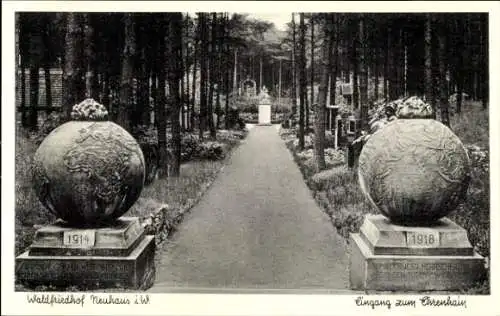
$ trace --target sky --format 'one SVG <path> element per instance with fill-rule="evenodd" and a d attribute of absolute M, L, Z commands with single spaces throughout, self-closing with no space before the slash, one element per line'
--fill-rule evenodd
<path fill-rule="evenodd" d="M 270 13 L 249 13 L 249 17 L 251 17 L 256 19 L 263 20 L 271 22 L 273 22 L 278 30 L 284 31 L 286 28 L 286 23 L 287 23 L 292 20 L 291 19 L 291 13 L 285 13 L 274 12 Z"/>

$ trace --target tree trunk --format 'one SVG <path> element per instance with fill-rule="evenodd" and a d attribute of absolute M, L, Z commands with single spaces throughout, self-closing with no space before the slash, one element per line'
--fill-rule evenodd
<path fill-rule="evenodd" d="M 366 130 L 368 122 L 368 79 L 367 64 L 365 59 L 366 49 L 366 34 L 364 17 L 365 16 L 361 15 L 358 24 L 359 22 L 358 38 L 359 36 L 359 59 L 360 81 L 360 110 L 361 130 Z"/>
<path fill-rule="evenodd" d="M 359 45 L 358 40 L 358 33 L 359 31 L 357 27 L 353 27 L 352 51 L 352 56 L 353 82 L 353 86 L 352 97 L 354 109 L 358 109 L 359 107 L 359 85 L 358 78 L 359 70 L 358 49 Z"/>
<path fill-rule="evenodd" d="M 215 123 L 213 118 L 214 110 L 213 104 L 214 94 L 214 85 L 216 81 L 217 76 L 216 71 L 216 51 L 215 53 L 216 45 L 216 13 L 212 13 L 211 30 L 210 44 L 209 63 L 209 80 L 208 115 L 208 119 L 211 139 L 214 140 L 216 139 L 216 130 Z"/>
<path fill-rule="evenodd" d="M 456 100 L 456 113 L 459 114 L 461 113 L 462 103 L 463 103 L 464 73 L 465 73 L 464 68 L 464 61 L 467 61 L 466 56 L 467 46 L 464 40 L 464 20 L 461 18 L 457 18 L 456 22 L 457 24 L 456 33 L 456 37 L 458 41 L 458 46 L 456 72 L 457 95 Z"/>
<path fill-rule="evenodd" d="M 206 93 L 207 79 L 207 59 L 208 55 L 207 42 L 207 27 L 205 13 L 199 13 L 200 40 L 200 98 L 199 133 L 199 137 L 201 141 L 203 138 L 203 134 L 206 129 L 207 109 L 207 97 Z"/>
<path fill-rule="evenodd" d="M 394 35 L 394 31 L 389 24 L 387 33 L 388 49 L 388 94 L 390 100 L 394 100 L 398 98 L 397 75 L 397 67 L 396 63 L 397 53 L 393 47 L 394 43 L 393 39 Z"/>
<path fill-rule="evenodd" d="M 65 53 L 63 78 L 62 101 L 62 112 L 65 120 L 69 120 L 72 109 L 72 107 L 83 99 L 83 95 L 81 88 L 84 84 L 82 79 L 83 75 L 82 54 L 82 44 L 83 32 L 81 26 L 81 17 L 79 13 L 67 13 L 67 29 L 65 39 Z"/>
<path fill-rule="evenodd" d="M 330 100 L 330 105 L 336 105 L 336 81 L 339 71 L 339 41 L 340 43 L 339 34 L 339 27 L 336 14 L 331 14 L 331 22 L 335 29 L 328 35 L 331 43 L 335 43 L 333 49 L 330 53 L 330 68 L 329 66 L 330 72 L 330 86 L 329 90 L 330 94 L 329 98 Z M 329 23 L 326 20 L 325 23 Z"/>
<path fill-rule="evenodd" d="M 449 115 L 448 93 L 448 89 L 446 79 L 446 28 L 445 20 L 442 17 L 439 22 L 440 22 L 440 26 L 438 40 L 439 50 L 438 48 L 439 68 L 439 86 L 440 94 L 441 116 L 441 120 L 444 125 L 450 126 Z"/>
<path fill-rule="evenodd" d="M 259 63 L 259 93 L 260 93 L 263 86 L 263 67 L 262 56 L 260 56 Z"/>
<path fill-rule="evenodd" d="M 315 101 L 314 98 L 314 79 L 315 75 L 314 70 L 314 24 L 314 13 L 311 13 L 311 80 L 311 99 L 310 103 L 312 107 L 313 106 Z M 324 56 L 328 58 L 328 55 Z"/>
<path fill-rule="evenodd" d="M 325 14 L 325 22 L 323 28 L 324 40 L 322 46 L 322 68 L 318 96 L 318 104 L 315 110 L 316 115 L 315 120 L 314 152 L 316 164 L 316 173 L 326 169 L 326 164 L 324 155 L 325 133 L 325 125 L 326 105 L 328 85 L 329 71 L 332 67 L 332 38 L 331 34 L 334 34 L 333 25 L 333 20 L 327 15 L 332 15 L 332 13 Z"/>
<path fill-rule="evenodd" d="M 52 47 L 50 39 L 51 35 L 50 24 L 51 22 L 49 18 L 44 20 L 44 28 L 42 37 L 43 39 L 43 44 L 45 51 L 43 65 L 44 70 L 45 88 L 46 98 L 45 105 L 48 107 L 52 107 L 52 95 L 51 91 L 52 87 L 50 71 L 52 52 Z M 47 113 L 51 113 L 50 109 Z"/>
<path fill-rule="evenodd" d="M 216 80 L 217 84 L 216 97 L 216 108 L 215 113 L 216 111 L 217 118 L 215 126 L 216 129 L 220 129 L 220 120 L 222 112 L 221 104 L 220 99 L 220 94 L 223 80 L 222 79 L 223 72 L 222 69 L 222 44 L 223 46 L 222 37 L 222 17 L 215 16 L 216 22 L 216 30 L 215 47 L 216 49 L 214 53 L 216 54 L 215 56 L 216 64 L 215 62 L 216 72 Z"/>
<path fill-rule="evenodd" d="M 295 15 L 296 14 L 292 13 L 292 54 L 291 58 L 292 62 L 292 94 L 291 92 L 292 98 L 292 112 L 294 115 L 297 111 L 297 78 L 296 51 L 296 34 L 295 19 Z"/>
<path fill-rule="evenodd" d="M 173 156 L 170 162 L 171 168 L 171 175 L 177 178 L 180 174 L 181 154 L 181 127 L 179 118 L 181 105 L 180 90 L 179 84 L 183 74 L 182 63 L 182 13 L 172 13 L 170 19 L 169 33 L 167 36 L 169 43 L 166 50 L 165 59 L 168 60 L 169 75 L 170 105 L 170 117 L 172 129 L 172 142 Z"/>
<path fill-rule="evenodd" d="M 234 51 L 234 66 L 233 83 L 233 92 L 234 94 L 238 93 L 238 84 L 237 80 L 238 72 L 238 62 L 237 55 L 238 51 L 236 48 Z"/>
<path fill-rule="evenodd" d="M 226 96 L 225 99 L 225 109 L 224 114 L 225 129 L 229 129 L 228 115 L 229 111 L 229 106 L 230 84 L 230 67 L 231 59 L 228 40 L 229 35 L 229 31 L 228 27 L 229 19 L 228 13 L 225 14 L 224 23 L 224 53 L 225 59 L 224 57 L 225 65 L 224 64 L 225 72 L 225 88 L 224 88 Z"/>
<path fill-rule="evenodd" d="M 157 79 L 157 84 L 155 102 L 155 120 L 157 128 L 158 140 L 159 159 L 158 174 L 159 178 L 166 178 L 168 175 L 168 165 L 167 136 L 166 98 L 165 91 L 166 84 L 165 63 L 166 59 L 162 53 L 158 53 L 156 57 L 156 64 L 155 71 Z M 164 30 L 166 22 L 164 17 L 157 17 L 160 27 L 156 28 L 156 37 L 158 44 L 158 52 L 166 52 Z M 155 81 L 152 86 L 156 86 Z"/>
<path fill-rule="evenodd" d="M 282 61 L 280 58 L 279 62 L 279 66 L 278 81 L 278 106 L 282 105 L 281 104 L 282 88 Z"/>
<path fill-rule="evenodd" d="M 180 76 L 180 85 L 179 90 L 181 90 L 176 93 L 179 95 L 180 117 L 181 117 L 180 122 L 180 128 L 183 132 L 186 128 L 185 113 L 185 106 L 186 102 L 185 97 L 185 88 L 184 71 L 185 67 L 184 58 L 184 45 L 182 39 L 184 34 L 182 33 L 178 35 L 181 39 L 180 46 L 177 48 L 180 50 L 179 54 L 180 54 L 179 58 L 180 68 L 181 73 Z M 180 26 L 181 32 L 183 28 L 182 26 L 184 22 L 183 18 L 181 13 L 181 28 Z"/>
<path fill-rule="evenodd" d="M 190 123 L 191 131 L 194 131 L 196 115 L 195 107 L 196 103 L 196 86 L 197 64 L 198 48 L 199 50 L 198 42 L 196 34 L 194 37 L 193 50 L 193 63 L 192 68 L 193 66 L 192 77 L 192 87 L 191 91 L 192 97 L 191 103 L 190 118 Z"/>
<path fill-rule="evenodd" d="M 30 108 L 29 115 L 28 119 L 29 121 L 28 125 L 31 130 L 38 130 L 38 110 L 37 108 L 39 105 L 38 101 L 39 97 L 39 65 L 36 61 L 32 61 L 32 63 L 30 66 Z"/>
<path fill-rule="evenodd" d="M 480 25 L 481 29 L 480 36 L 481 43 L 480 48 L 481 48 L 480 55 L 480 67 L 482 76 L 481 77 L 482 85 L 481 96 L 483 109 L 487 109 L 489 102 L 489 48 L 488 41 L 489 37 L 488 22 L 488 14 L 481 14 L 480 19 Z"/>
<path fill-rule="evenodd" d="M 389 37 L 388 33 L 389 35 L 388 29 L 386 29 L 386 38 L 385 42 L 384 57 L 383 82 L 383 93 L 385 102 L 389 101 L 388 86 L 389 66 L 389 49 L 390 51 L 389 43 L 390 45 Z"/>
<path fill-rule="evenodd" d="M 85 80 L 86 92 L 86 98 L 92 98 L 97 101 L 99 97 L 99 88 L 96 67 L 97 67 L 96 62 L 95 36 L 94 33 L 93 22 L 90 14 L 86 13 L 88 14 L 84 14 L 84 54 L 86 70 Z"/>
<path fill-rule="evenodd" d="M 380 84 L 379 77 L 379 59 L 380 53 L 378 45 L 375 49 L 374 66 L 374 83 L 375 87 L 374 92 L 374 100 L 377 101 L 379 100 L 379 82 Z"/>
<path fill-rule="evenodd" d="M 433 109 L 434 114 L 433 114 L 436 119 L 436 106 L 433 102 L 433 91 L 432 58 L 432 18 L 430 13 L 426 13 L 424 31 L 424 93 L 426 102 L 430 103 Z"/>
<path fill-rule="evenodd" d="M 149 91 L 149 76 L 150 64 L 147 58 L 146 53 L 146 49 L 145 45 L 141 45 L 140 52 L 140 59 L 141 63 L 139 67 L 138 79 L 137 104 L 137 109 L 136 114 L 140 120 L 140 123 L 144 125 L 149 125 L 150 110 L 150 106 L 149 99 L 150 98 Z"/>
<path fill-rule="evenodd" d="M 131 125 L 130 122 L 130 111 L 133 105 L 133 89 L 134 69 L 135 52 L 136 54 L 135 39 L 134 18 L 131 13 L 125 13 L 124 18 L 124 32 L 125 42 L 123 50 L 123 56 L 121 77 L 120 84 L 119 109 L 118 114 L 117 123 L 127 130 L 130 130 Z"/>
<path fill-rule="evenodd" d="M 305 144 L 304 132 L 305 126 L 305 119 L 304 114 L 305 110 L 306 88 L 305 60 L 305 32 L 304 17 L 304 13 L 300 13 L 300 21 L 299 30 L 300 34 L 299 45 L 300 46 L 299 71 L 300 71 L 299 78 L 300 83 L 299 84 L 300 105 L 299 114 L 299 148 L 301 151 L 304 150 Z"/>
<path fill-rule="evenodd" d="M 190 91 L 190 72 L 189 70 L 190 66 L 188 60 L 189 62 L 189 53 L 190 55 L 189 45 L 187 45 L 186 48 L 186 64 L 185 62 L 186 67 L 185 71 L 186 81 L 186 112 L 187 119 L 186 122 L 186 130 L 190 131 L 192 129 L 191 122 L 191 116 L 190 107 L 191 103 L 190 96 L 191 96 Z M 185 36 L 188 37 L 188 32 L 186 32 Z M 188 28 L 187 26 L 186 29 Z"/>
<path fill-rule="evenodd" d="M 28 52 L 27 44 L 26 41 L 20 41 L 19 44 L 20 66 L 20 100 L 21 122 L 22 127 L 28 127 L 28 122 L 26 108 L 26 63 Z M 19 33 L 19 37 L 23 39 L 27 38 L 27 34 L 24 23 L 23 15 L 19 13 L 16 13 L 18 25 Z"/>

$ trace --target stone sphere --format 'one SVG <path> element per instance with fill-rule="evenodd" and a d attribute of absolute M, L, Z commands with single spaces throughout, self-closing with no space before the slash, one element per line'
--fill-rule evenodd
<path fill-rule="evenodd" d="M 393 222 L 402 225 L 423 225 L 432 224 L 456 208 L 466 193 L 468 187 L 470 175 L 470 162 L 467 152 L 459 138 L 447 127 L 438 121 L 429 119 L 401 119 L 392 122 L 372 135 L 365 144 L 359 157 L 358 172 L 360 185 L 363 192 L 368 199 L 379 211 Z"/>
<path fill-rule="evenodd" d="M 125 129 L 110 121 L 70 121 L 58 127 L 45 138 L 35 153 L 33 179 L 36 192 L 43 205 L 55 215 L 72 226 L 104 226 L 124 214 L 138 198 L 144 185 L 145 171 L 145 160 L 139 144 Z"/>

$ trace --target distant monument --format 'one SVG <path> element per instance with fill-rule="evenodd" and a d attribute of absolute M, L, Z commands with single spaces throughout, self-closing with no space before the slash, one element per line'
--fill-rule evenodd
<path fill-rule="evenodd" d="M 271 123 L 271 102 L 270 97 L 267 91 L 267 89 L 264 85 L 264 88 L 263 86 L 259 95 L 259 125 L 270 125 Z"/>
<path fill-rule="evenodd" d="M 155 278 L 154 257 L 155 247 L 154 236 L 147 236 L 137 217 L 122 217 L 139 197 L 145 181 L 145 160 L 139 144 L 125 129 L 107 119 L 107 110 L 91 98 L 73 107 L 72 120 L 58 127 L 47 136 L 36 151 L 34 159 L 34 180 L 35 190 L 43 206 L 59 218 L 57 222 L 38 229 L 28 250 L 16 258 L 16 280 L 22 283 L 41 285 L 100 287 L 123 287 L 135 289 L 145 289 L 151 286 Z"/>
<path fill-rule="evenodd" d="M 256 96 L 257 95 L 256 84 L 255 80 L 251 79 L 248 76 L 246 79 L 242 81 L 240 85 L 243 89 L 242 93 L 244 97 L 248 98 L 252 98 Z M 241 92 L 240 90 L 240 94 L 241 96 Z"/>
<path fill-rule="evenodd" d="M 391 122 L 371 136 L 364 146 L 360 155 L 358 171 L 360 186 L 367 199 L 382 214 L 366 216 L 359 234 L 351 234 L 350 283 L 352 289 L 395 291 L 458 290 L 468 288 L 484 275 L 484 258 L 475 253 L 468 239 L 466 230 L 444 217 L 456 208 L 466 194 L 469 182 L 470 164 L 467 152 L 459 139 L 449 128 L 437 121 L 430 119 L 400 119 Z"/>

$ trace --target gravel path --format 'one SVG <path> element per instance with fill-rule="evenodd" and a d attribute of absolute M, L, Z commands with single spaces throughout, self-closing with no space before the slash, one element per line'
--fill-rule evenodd
<path fill-rule="evenodd" d="M 247 138 L 232 155 L 230 161 L 198 204 L 187 214 L 170 241 L 157 250 L 158 261 L 155 284 L 150 292 L 163 292 L 177 288 L 195 288 L 284 289 L 324 289 L 340 291 L 348 290 L 348 260 L 345 242 L 336 232 L 328 217 L 317 206 L 288 150 L 279 136 L 277 126 L 257 126 L 251 129 Z"/>

